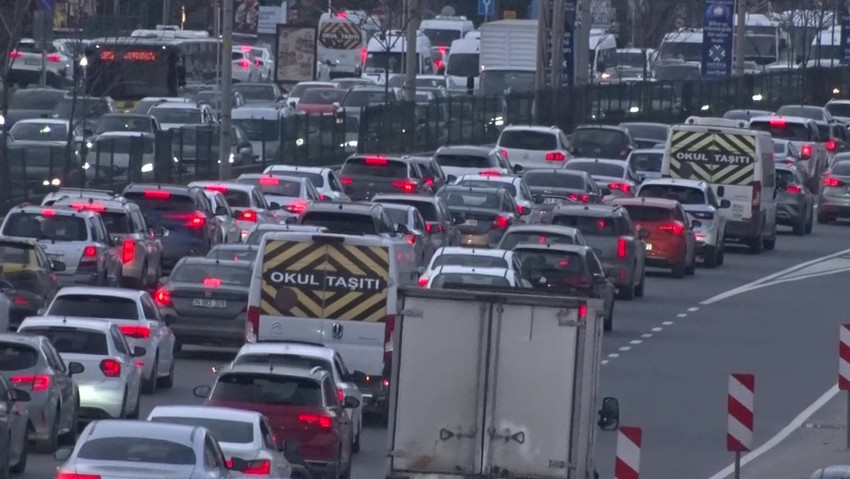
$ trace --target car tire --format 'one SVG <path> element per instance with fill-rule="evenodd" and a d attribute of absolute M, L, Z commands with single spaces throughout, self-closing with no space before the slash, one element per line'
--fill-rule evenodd
<path fill-rule="evenodd" d="M 792 226 L 792 230 L 793 234 L 797 236 L 801 236 L 805 234 L 806 224 L 806 217 L 804 216 L 795 221 Z"/>
<path fill-rule="evenodd" d="M 352 454 L 356 454 L 360 452 L 361 448 L 361 433 L 358 429 L 358 431 L 355 436 L 351 449 Z"/>
<path fill-rule="evenodd" d="M 46 454 L 52 454 L 59 448 L 59 435 L 58 431 L 59 427 L 59 412 L 57 411 L 51 430 L 50 435 L 48 438 L 36 441 L 36 448 L 39 453 Z"/>
<path fill-rule="evenodd" d="M 691 261 L 685 268 L 685 275 L 689 276 L 693 276 L 695 274 L 696 266 L 696 256 L 694 256 Z"/>
<path fill-rule="evenodd" d="M 351 458 L 350 458 L 345 470 L 338 474 L 339 479 L 350 479 L 351 477 L 352 463 Z"/>
<path fill-rule="evenodd" d="M 814 214 L 810 211 L 809 215 L 808 216 L 807 222 L 805 226 L 805 234 L 811 234 L 813 229 L 813 218 Z"/>
<path fill-rule="evenodd" d="M 775 249 L 776 243 L 776 236 L 772 237 L 774 238 L 765 238 L 763 242 L 764 244 L 764 249 L 768 251 L 771 251 Z"/>
<path fill-rule="evenodd" d="M 638 285 L 636 286 L 635 291 L 635 296 L 638 297 L 644 297 L 645 291 L 645 269 L 643 270 L 641 274 L 641 279 Z"/>
<path fill-rule="evenodd" d="M 605 332 L 609 332 L 613 330 L 613 307 L 612 307 L 608 314 L 604 317 L 603 322 L 603 329 Z"/>
<path fill-rule="evenodd" d="M 164 378 L 159 378 L 157 386 L 164 389 L 169 389 L 173 387 L 174 383 L 175 365 L 176 361 L 175 359 L 175 355 L 173 352 L 168 376 L 162 377 Z"/>
<path fill-rule="evenodd" d="M 634 299 L 636 295 L 635 293 L 636 285 L 635 286 L 632 281 L 628 286 L 625 286 L 619 289 L 618 294 L 618 299 L 629 300 L 629 301 Z M 636 272 L 636 265 L 635 270 Z"/>
<path fill-rule="evenodd" d="M 65 446 L 72 446 L 76 443 L 78 435 L 79 429 L 79 402 L 77 401 L 73 417 L 71 426 L 68 432 L 64 434 L 59 435 L 58 441 L 60 445 Z"/>
<path fill-rule="evenodd" d="M 712 269 L 716 268 L 719 264 L 719 258 L 721 254 L 721 249 L 717 247 L 710 247 L 706 249 L 703 260 L 704 266 L 708 269 Z"/>
<path fill-rule="evenodd" d="M 142 378 L 142 392 L 147 395 L 151 395 L 155 393 L 157 388 L 158 374 L 158 352 L 154 359 L 154 364 L 153 362 L 150 378 Z"/>
<path fill-rule="evenodd" d="M 135 406 L 132 412 L 129 413 L 125 416 L 129 419 L 139 419 L 140 414 L 141 402 L 141 388 L 139 388 L 136 394 L 136 399 Z"/>
<path fill-rule="evenodd" d="M 832 222 L 832 218 L 828 215 L 819 213 L 817 216 L 817 222 L 820 224 L 828 224 Z"/>
<path fill-rule="evenodd" d="M 10 466 L 10 470 L 12 473 L 19 474 L 25 472 L 27 466 L 28 458 L 29 442 L 27 438 L 27 434 L 25 431 L 24 435 L 21 454 L 17 463 Z"/>
<path fill-rule="evenodd" d="M 684 262 L 680 264 L 677 264 L 671 267 L 671 273 L 674 278 L 683 278 L 686 272 L 686 265 Z"/>

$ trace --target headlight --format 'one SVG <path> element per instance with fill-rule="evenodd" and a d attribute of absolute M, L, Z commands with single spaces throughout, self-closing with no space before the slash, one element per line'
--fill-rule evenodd
<path fill-rule="evenodd" d="M 756 94 L 752 96 L 752 100 L 757 102 L 763 100 L 763 96 L 760 94 Z"/>
<path fill-rule="evenodd" d="M 601 78 L 604 79 L 610 79 L 611 75 L 609 73 L 605 72 L 601 74 Z"/>
<path fill-rule="evenodd" d="M 60 186 L 61 184 L 61 180 L 57 178 L 55 178 L 51 180 L 44 180 L 42 184 L 44 185 L 42 186 Z"/>
<path fill-rule="evenodd" d="M 146 173 L 153 172 L 154 168 L 153 163 L 146 163 L 141 167 L 141 171 L 142 173 Z"/>
<path fill-rule="evenodd" d="M 82 165 L 82 169 L 87 170 L 90 168 L 90 164 L 87 162 L 86 162 Z"/>
<path fill-rule="evenodd" d="M 297 147 L 298 146 L 299 147 L 304 145 L 304 139 L 302 138 L 298 138 L 295 143 Z"/>
<path fill-rule="evenodd" d="M 704 105 L 701 107 L 701 111 L 708 111 L 710 109 L 710 105 Z"/>
<path fill-rule="evenodd" d="M 173 160 L 175 163 L 179 163 L 179 159 L 175 156 L 173 156 Z"/>
<path fill-rule="evenodd" d="M 640 110 L 640 108 L 636 106 L 631 106 L 629 110 L 630 113 L 638 113 Z"/>
<path fill-rule="evenodd" d="M 495 117 L 493 120 L 494 125 L 497 126 L 503 126 L 504 124 L 504 118 L 500 116 L 499 117 Z"/>
<path fill-rule="evenodd" d="M 89 141 L 87 141 L 85 147 L 90 150 L 93 148 L 93 143 Z"/>

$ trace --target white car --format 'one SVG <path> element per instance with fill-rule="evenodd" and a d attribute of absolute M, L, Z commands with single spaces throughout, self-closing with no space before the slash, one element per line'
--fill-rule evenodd
<path fill-rule="evenodd" d="M 503 129 L 497 141 L 496 147 L 501 156 L 515 165 L 520 165 L 524 168 L 555 168 L 563 166 L 569 159 L 570 155 L 568 151 L 569 142 L 564 132 L 558 127 L 535 126 L 531 125 L 510 125 Z"/>
<path fill-rule="evenodd" d="M 254 364 L 270 364 L 286 366 L 301 366 L 311 369 L 317 366 L 330 372 L 337 387 L 340 400 L 344 402 L 346 396 L 355 397 L 360 403 L 357 407 L 346 411 L 352 421 L 353 435 L 352 452 L 359 452 L 362 427 L 362 394 L 358 387 L 351 381 L 351 374 L 347 369 L 341 356 L 332 349 L 318 345 L 278 342 L 247 343 L 241 347 L 231 365 Z"/>
<path fill-rule="evenodd" d="M 505 268 L 455 266 L 441 266 L 434 270 L 425 287 L 429 289 L 457 288 L 470 289 L 488 288 L 501 289 L 509 288 L 526 289 L 531 288 L 531 284 L 521 278 L 519 273 Z"/>
<path fill-rule="evenodd" d="M 305 167 L 290 165 L 270 165 L 262 172 L 265 174 L 280 174 L 288 176 L 292 176 L 303 177 L 309 179 L 320 195 L 320 199 L 324 200 L 339 201 L 351 201 L 345 192 L 338 176 L 331 168 L 321 167 Z"/>
<path fill-rule="evenodd" d="M 257 82 L 260 78 L 260 69 L 256 64 L 253 57 L 250 52 L 246 52 L 234 47 L 232 51 L 232 78 L 234 82 Z"/>
<path fill-rule="evenodd" d="M 156 105 L 149 110 L 149 114 L 158 120 L 161 129 L 166 130 L 178 128 L 189 125 L 211 125 L 215 123 L 215 117 L 210 106 L 206 104 L 198 104 L 186 102 L 167 102 Z"/>
<path fill-rule="evenodd" d="M 117 326 L 109 321 L 53 316 L 27 317 L 18 328 L 18 332 L 47 337 L 65 363 L 74 362 L 82 364 L 84 368 L 82 373 L 74 375 L 74 382 L 78 385 L 80 400 L 79 419 L 90 420 L 112 418 L 138 418 L 140 407 L 142 367 L 137 361 L 146 353 L 143 347 L 131 348 Z"/>
<path fill-rule="evenodd" d="M 205 189 L 207 193 L 212 192 L 219 192 L 224 196 L 233 211 L 236 224 L 240 231 L 240 241 L 245 241 L 251 229 L 258 224 L 280 224 L 281 220 L 271 208 L 266 199 L 258 187 L 249 184 L 239 183 L 232 181 L 225 182 L 209 181 L 197 181 L 189 183 L 188 187 L 197 187 Z"/>
<path fill-rule="evenodd" d="M 258 412 L 230 408 L 202 406 L 156 406 L 148 416 L 147 421 L 157 423 L 168 423 L 203 427 L 210 431 L 217 440 L 228 462 L 235 457 L 247 462 L 250 469 L 256 471 L 269 471 L 264 474 L 272 477 L 289 478 L 292 473 L 292 468 L 276 443 L 273 430 L 267 418 Z M 259 473 L 245 472 L 248 477 Z"/>
<path fill-rule="evenodd" d="M 162 318 L 150 294 L 144 291 L 127 289 L 96 287 L 68 287 L 60 290 L 56 295 L 46 311 L 47 315 L 72 318 L 83 318 L 105 320 L 117 325 L 122 334 L 133 348 L 139 346 L 146 349 L 144 357 L 140 359 L 143 365 L 142 393 L 153 394 L 158 387 L 171 388 L 174 382 L 175 356 L 175 337 L 169 326 Z"/>
<path fill-rule="evenodd" d="M 317 88 L 338 88 L 337 84 L 333 82 L 321 81 L 303 81 L 294 85 L 287 98 L 287 105 L 294 111 L 300 99 L 308 89 Z"/>
<path fill-rule="evenodd" d="M 469 268 L 498 268 L 507 269 L 518 274 L 520 270 L 520 264 L 511 251 L 505 250 L 481 248 L 451 247 L 445 247 L 437 249 L 418 281 L 420 287 L 427 287 L 435 272 L 444 266 L 455 266 Z"/>
<path fill-rule="evenodd" d="M 40 74 L 42 62 L 42 49 L 40 45 L 32 39 L 24 38 L 19 41 L 15 49 L 10 52 L 10 61 L 9 68 L 13 71 L 21 71 L 31 73 L 37 79 Z M 73 61 L 69 56 L 61 52 L 53 43 L 48 43 L 44 52 L 46 61 L 45 69 L 50 75 L 54 75 L 59 78 L 71 80 L 73 76 Z"/>
<path fill-rule="evenodd" d="M 521 177 L 513 176 L 504 176 L 496 172 L 489 172 L 485 174 L 471 175 L 462 175 L 457 178 L 454 184 L 473 187 L 492 188 L 500 187 L 505 189 L 516 201 L 518 208 L 517 214 L 522 215 L 529 214 L 534 207 L 534 196 L 528 186 Z"/>
<path fill-rule="evenodd" d="M 248 47 L 254 58 L 256 64 L 260 70 L 260 81 L 271 81 L 274 79 L 275 65 L 272 55 L 267 48 L 252 46 L 254 47 Z"/>

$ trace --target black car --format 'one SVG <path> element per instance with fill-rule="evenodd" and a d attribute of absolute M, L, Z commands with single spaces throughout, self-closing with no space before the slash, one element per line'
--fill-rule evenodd
<path fill-rule="evenodd" d="M 660 144 L 666 143 L 669 134 L 670 126 L 666 124 L 662 123 L 632 122 L 625 122 L 618 125 L 627 129 L 633 138 L 637 148 L 652 148 Z"/>
<path fill-rule="evenodd" d="M 571 136 L 570 153 L 575 157 L 582 157 L 604 159 L 614 159 L 625 160 L 631 151 L 638 148 L 629 129 L 621 126 L 586 125 L 577 127 Z"/>
<path fill-rule="evenodd" d="M 434 191 L 427 185 L 425 176 L 416 162 L 407 157 L 391 157 L 367 155 L 355 155 L 347 158 L 340 171 L 340 180 L 347 194 L 353 201 L 364 200 L 370 200 L 375 194 L 381 193 L 430 194 Z"/>
<path fill-rule="evenodd" d="M 325 228 L 328 233 L 360 235 L 379 235 L 391 237 L 395 237 L 408 231 L 399 231 L 381 204 L 359 203 L 313 203 L 299 219 L 299 225 Z"/>
<path fill-rule="evenodd" d="M 437 195 L 444 200 L 459 230 L 461 246 L 484 247 L 493 247 L 498 244 L 507 229 L 513 224 L 519 220 L 518 208 L 514 199 L 504 188 L 480 188 L 452 185 L 442 188 Z"/>
<path fill-rule="evenodd" d="M 602 192 L 589 173 L 583 171 L 556 169 L 533 169 L 523 175 L 523 179 L 529 187 L 538 205 L 530 218 L 530 222 L 539 222 L 538 217 L 558 204 L 565 202 L 588 204 L 601 203 L 603 196 Z"/>

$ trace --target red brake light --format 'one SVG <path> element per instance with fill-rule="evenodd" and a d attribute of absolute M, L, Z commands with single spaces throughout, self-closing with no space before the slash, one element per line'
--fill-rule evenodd
<path fill-rule="evenodd" d="M 416 183 L 409 181 L 399 180 L 401 181 L 393 181 L 392 184 L 393 187 L 403 190 L 406 193 L 411 193 L 416 191 L 417 187 Z"/>
<path fill-rule="evenodd" d="M 119 377 L 121 373 L 121 365 L 119 362 L 112 359 L 105 359 L 100 362 L 100 368 L 104 376 L 111 377 Z"/>
<path fill-rule="evenodd" d="M 60 62 L 61 60 L 61 56 L 58 54 L 49 54 L 51 55 L 47 55 L 46 59 L 50 62 Z"/>
<path fill-rule="evenodd" d="M 418 285 L 423 288 L 427 286 L 429 281 L 429 279 L 425 277 L 420 277 L 418 280 Z"/>
<path fill-rule="evenodd" d="M 407 237 L 407 241 L 410 245 L 414 245 L 416 242 L 416 236 L 414 235 L 408 235 Z"/>
<path fill-rule="evenodd" d="M 348 177 L 341 177 L 340 180 L 341 184 L 346 185 L 351 185 L 353 182 L 352 178 Z"/>
<path fill-rule="evenodd" d="M 509 152 L 505 149 L 500 149 L 499 152 L 501 156 L 505 159 L 508 159 L 509 155 Z"/>
<path fill-rule="evenodd" d="M 120 332 L 125 336 L 134 338 L 145 339 L 150 337 L 150 328 L 146 326 L 124 325 L 119 327 Z"/>
<path fill-rule="evenodd" d="M 83 210 L 101 212 L 105 211 L 105 207 L 103 204 L 87 203 L 71 203 L 71 207 L 76 210 Z"/>
<path fill-rule="evenodd" d="M 246 342 L 252 342 L 256 341 L 259 328 L 260 310 L 258 306 L 248 306 L 246 317 L 246 332 L 245 338 Z"/>
<path fill-rule="evenodd" d="M 345 400 L 345 397 L 343 389 L 339 388 L 337 389 L 338 399 L 341 405 L 342 404 L 343 404 Z"/>
<path fill-rule="evenodd" d="M 122 263 L 127 264 L 133 261 L 135 254 L 135 242 L 131 239 L 125 239 L 122 245 Z"/>
<path fill-rule="evenodd" d="M 623 238 L 618 238 L 617 247 L 617 257 L 620 259 L 625 259 L 627 255 L 627 243 L 625 239 Z"/>
<path fill-rule="evenodd" d="M 24 297 L 19 296 L 14 298 L 14 303 L 18 305 L 26 305 L 28 304 L 28 300 Z"/>
<path fill-rule="evenodd" d="M 55 479 L 101 479 L 101 475 L 87 474 L 80 474 L 72 472 L 59 471 L 55 477 Z"/>
<path fill-rule="evenodd" d="M 203 280 L 203 284 L 205 287 L 216 288 L 220 287 L 222 283 L 220 279 L 218 278 L 214 278 L 210 277 Z"/>
<path fill-rule="evenodd" d="M 275 186 L 279 185 L 280 180 L 278 178 L 269 176 L 263 176 L 265 177 L 260 177 L 258 181 L 260 185 L 267 186 Z"/>
<path fill-rule="evenodd" d="M 387 166 L 388 162 L 387 158 L 381 157 L 367 157 L 363 160 L 365 164 L 371 166 Z"/>
<path fill-rule="evenodd" d="M 187 223 L 187 226 L 195 228 L 203 227 L 206 222 L 206 217 L 202 215 L 198 214 L 193 214 L 195 215 L 191 215 Z"/>
<path fill-rule="evenodd" d="M 434 179 L 429 177 L 425 179 L 424 184 L 429 187 L 432 187 L 434 184 Z"/>
<path fill-rule="evenodd" d="M 828 173 L 824 175 L 824 186 L 829 187 L 837 187 L 842 186 L 846 183 L 834 177 L 833 177 Z"/>
<path fill-rule="evenodd" d="M 539 244 L 546 244 L 547 242 L 547 237 L 544 235 L 540 235 L 538 241 Z"/>
<path fill-rule="evenodd" d="M 52 217 L 56 215 L 56 211 L 53 209 L 44 209 L 41 211 L 41 215 L 47 217 Z"/>
<path fill-rule="evenodd" d="M 812 146 L 809 144 L 804 144 L 801 148 L 801 156 L 805 159 L 811 158 L 812 154 Z"/>
<path fill-rule="evenodd" d="M 341 11 L 337 13 L 337 17 L 340 18 L 347 18 L 347 14 L 345 11 Z"/>
<path fill-rule="evenodd" d="M 568 195 L 567 193 L 567 198 L 573 201 L 578 202 L 585 203 L 589 203 L 590 198 L 589 195 L 585 194 L 581 195 L 574 193 L 569 193 Z"/>
<path fill-rule="evenodd" d="M 250 52 L 251 50 L 251 46 L 247 45 L 242 45 L 240 48 L 241 51 L 244 52 Z"/>
<path fill-rule="evenodd" d="M 365 63 L 366 60 L 368 55 L 368 51 L 366 48 L 362 48 L 364 49 L 361 49 L 361 56 L 360 54 L 361 60 L 361 64 Z"/>
<path fill-rule="evenodd" d="M 825 146 L 828 151 L 835 151 L 837 148 L 837 144 L 836 140 L 832 139 L 830 139 L 826 141 Z"/>
<path fill-rule="evenodd" d="M 796 185 L 788 185 L 786 188 L 786 192 L 792 194 L 800 194 L 802 193 L 802 189 L 800 186 Z"/>
<path fill-rule="evenodd" d="M 215 191 L 225 193 L 228 191 L 228 187 L 221 185 L 207 185 L 206 184 L 205 189 L 211 191 Z"/>
<path fill-rule="evenodd" d="M 495 176 L 499 177 L 502 176 L 500 171 L 496 170 L 484 170 L 479 172 L 479 175 L 484 176 Z"/>
<path fill-rule="evenodd" d="M 23 53 L 22 53 L 14 50 L 10 52 L 10 58 L 17 59 L 21 58 L 23 57 Z"/>
<path fill-rule="evenodd" d="M 170 306 L 172 303 L 170 295 L 170 291 L 163 289 L 158 289 L 154 294 L 154 299 L 157 304 L 161 306 Z"/>
<path fill-rule="evenodd" d="M 517 213 L 521 215 L 525 213 L 526 208 L 525 207 L 521 205 L 517 205 Z"/>
<path fill-rule="evenodd" d="M 244 210 L 238 213 L 236 219 L 242 221 L 257 222 L 257 213 L 252 210 Z"/>
<path fill-rule="evenodd" d="M 505 216 L 500 215 L 496 216 L 493 222 L 493 226 L 498 229 L 505 229 L 509 227 L 510 223 L 510 219 Z"/>
<path fill-rule="evenodd" d="M 157 190 L 149 190 L 144 192 L 145 198 L 152 199 L 159 199 L 163 200 L 171 198 L 171 193 L 167 191 Z"/>
<path fill-rule="evenodd" d="M 674 236 L 679 236 L 683 235 L 684 231 L 684 226 L 679 222 L 672 222 L 674 223 L 665 224 L 658 227 L 658 230 L 671 232 Z"/>
<path fill-rule="evenodd" d="M 309 425 L 314 425 L 319 427 L 319 429 L 326 431 L 331 431 L 333 424 L 332 418 L 326 415 L 318 414 L 300 413 L 298 417 L 299 422 Z"/>
<path fill-rule="evenodd" d="M 240 67 L 244 69 L 250 68 L 251 64 L 249 60 L 245 59 L 241 59 L 239 63 Z"/>
<path fill-rule="evenodd" d="M 613 182 L 608 185 L 609 189 L 613 190 L 617 190 L 621 191 L 625 193 L 630 193 L 631 191 L 631 185 L 627 183 Z"/>
<path fill-rule="evenodd" d="M 442 225 L 438 223 L 426 223 L 425 228 L 426 226 L 426 232 L 431 233 L 439 233 L 443 231 Z"/>
<path fill-rule="evenodd" d="M 263 65 L 262 61 L 258 59 L 255 59 L 255 65 L 258 66 L 258 67 Z"/>
<path fill-rule="evenodd" d="M 42 391 L 49 388 L 51 380 L 50 376 L 44 375 L 23 375 L 21 376 L 14 376 L 9 380 L 14 384 L 19 385 L 31 385 L 31 391 Z"/>
<path fill-rule="evenodd" d="M 785 128 L 788 122 L 784 119 L 774 118 L 772 119 L 771 119 L 769 123 L 771 127 L 778 128 Z"/>
<path fill-rule="evenodd" d="M 251 461 L 246 468 L 241 471 L 243 474 L 252 475 L 269 475 L 271 471 L 270 461 L 266 459 Z"/>
<path fill-rule="evenodd" d="M 546 161 L 559 161 L 557 162 L 563 161 L 566 159 L 565 155 L 561 152 L 552 152 L 546 153 L 545 158 Z"/>
<path fill-rule="evenodd" d="M 86 258 L 90 258 L 98 256 L 97 255 L 97 250 L 96 246 L 89 245 L 84 248 L 82 257 Z"/>
<path fill-rule="evenodd" d="M 579 307 L 578 312 L 578 319 L 581 320 L 585 320 L 587 316 L 587 305 L 582 303 Z"/>
<path fill-rule="evenodd" d="M 299 199 L 294 201 L 287 206 L 287 210 L 292 213 L 296 214 L 300 214 L 304 212 L 307 208 L 307 202 L 303 200 Z"/>

